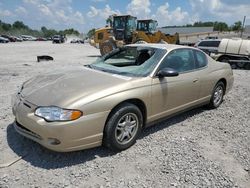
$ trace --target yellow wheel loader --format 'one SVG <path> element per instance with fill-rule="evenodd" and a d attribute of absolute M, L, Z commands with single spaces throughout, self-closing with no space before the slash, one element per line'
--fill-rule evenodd
<path fill-rule="evenodd" d="M 156 31 L 157 21 L 149 19 L 150 20 L 139 20 L 136 24 L 137 18 L 130 15 L 121 15 L 119 16 L 113 16 L 112 27 L 107 27 L 99 29 L 95 31 L 94 40 L 91 40 L 91 45 L 95 47 L 100 49 L 101 55 L 104 55 L 117 48 L 117 47 L 121 47 L 126 44 L 137 43 L 158 43 L 163 42 L 161 43 L 179 44 L 179 36 L 177 33 L 174 35 L 166 35 L 160 31 Z"/>
<path fill-rule="evenodd" d="M 137 23 L 137 29 L 134 33 L 133 31 L 133 39 L 132 43 L 164 43 L 175 44 L 179 44 L 179 35 L 177 32 L 175 35 L 171 35 L 163 33 L 157 29 L 158 24 L 156 20 L 148 19 L 144 20 L 138 20 Z"/>

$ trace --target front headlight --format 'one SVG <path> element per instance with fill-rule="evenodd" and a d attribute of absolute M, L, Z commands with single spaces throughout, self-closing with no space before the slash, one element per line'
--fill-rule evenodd
<path fill-rule="evenodd" d="M 35 115 L 44 119 L 47 121 L 68 121 L 75 120 L 81 117 L 83 113 L 79 110 L 64 109 L 62 108 L 56 107 L 52 106 L 54 107 L 38 107 L 35 111 Z"/>

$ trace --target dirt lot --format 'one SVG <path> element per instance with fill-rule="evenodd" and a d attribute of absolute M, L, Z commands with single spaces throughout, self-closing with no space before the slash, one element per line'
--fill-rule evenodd
<path fill-rule="evenodd" d="M 250 187 L 250 71 L 240 70 L 234 70 L 235 80 L 233 89 L 226 97 L 221 107 L 216 110 L 208 110 L 204 108 L 199 108 L 162 122 L 143 131 L 141 137 L 133 147 L 120 153 L 113 153 L 102 147 L 84 151 L 68 153 L 56 153 L 48 150 L 16 133 L 12 125 L 14 118 L 11 111 L 11 95 L 16 92 L 21 83 L 31 77 L 41 73 L 71 66 L 81 66 L 95 60 L 100 52 L 87 44 L 52 44 L 48 42 L 24 42 L 20 43 L 0 44 L 0 187 L 122 187 L 244 187 Z M 36 63 L 36 55 L 52 55 L 56 61 Z M 21 158 L 20 160 L 8 167 L 3 167 Z"/>

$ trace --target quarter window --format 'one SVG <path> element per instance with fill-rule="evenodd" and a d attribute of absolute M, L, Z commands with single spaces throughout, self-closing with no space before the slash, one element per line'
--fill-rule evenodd
<path fill-rule="evenodd" d="M 190 71 L 195 69 L 195 62 L 192 50 L 188 49 L 176 49 L 178 50 L 174 50 L 167 55 L 163 61 L 160 66 L 160 69 L 166 68 L 170 68 L 174 69 L 179 72 L 181 73 L 182 72 Z"/>
<path fill-rule="evenodd" d="M 207 58 L 205 54 L 204 53 L 197 50 L 194 51 L 194 52 L 196 59 L 197 63 L 197 67 L 200 68 L 205 67 L 207 64 Z"/>

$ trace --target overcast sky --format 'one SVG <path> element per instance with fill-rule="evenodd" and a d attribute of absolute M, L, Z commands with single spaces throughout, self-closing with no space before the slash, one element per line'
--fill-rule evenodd
<path fill-rule="evenodd" d="M 159 26 L 174 25 L 181 25 L 198 21 L 223 21 L 231 25 L 236 21 L 243 20 L 244 15 L 248 16 L 246 21 L 246 25 L 250 25 L 250 0 L 0 0 L 0 20 L 11 23 L 19 19 L 29 26 L 34 29 L 40 29 L 42 25 L 48 28 L 61 29 L 72 27 L 79 30 L 81 32 L 86 32 L 90 29 L 105 26 L 105 21 L 108 16 L 112 14 L 131 14 L 137 16 L 137 18 L 153 18 L 158 20 Z"/>

